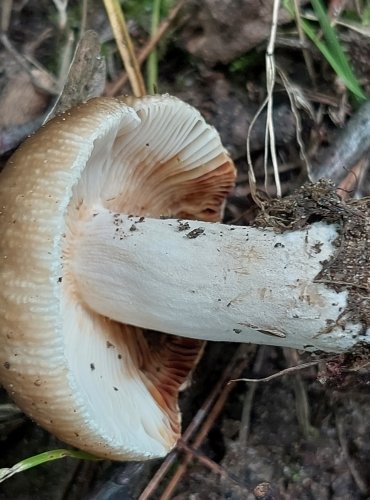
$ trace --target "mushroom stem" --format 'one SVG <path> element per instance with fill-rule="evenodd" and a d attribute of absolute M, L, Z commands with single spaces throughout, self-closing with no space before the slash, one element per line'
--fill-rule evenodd
<path fill-rule="evenodd" d="M 77 290 L 84 303 L 93 310 L 109 318 L 141 327 L 193 338 L 222 341 L 238 341 L 306 349 L 318 349 L 335 352 L 349 349 L 357 342 L 364 339 L 360 324 L 339 324 L 347 308 L 348 291 L 337 292 L 323 283 L 315 281 L 325 262 L 332 257 L 335 250 L 333 243 L 338 236 L 337 226 L 319 222 L 301 230 L 276 234 L 273 230 L 191 221 L 166 219 L 162 220 L 116 214 L 103 209 L 83 225 L 76 243 L 73 264 Z"/>

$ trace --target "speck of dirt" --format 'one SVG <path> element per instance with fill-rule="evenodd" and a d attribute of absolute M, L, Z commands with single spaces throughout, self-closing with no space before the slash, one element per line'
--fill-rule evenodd
<path fill-rule="evenodd" d="M 255 496 L 256 500 L 264 500 L 273 499 L 274 497 L 272 489 L 270 483 L 266 482 L 263 482 L 258 485 L 254 488 L 253 492 Z"/>
<path fill-rule="evenodd" d="M 237 334 L 239 334 L 243 331 L 240 329 L 235 328 L 235 329 L 232 330 Z"/>
<path fill-rule="evenodd" d="M 194 229 L 185 235 L 189 239 L 194 239 L 198 237 L 199 236 L 204 233 L 205 229 L 200 227 Z"/>
<path fill-rule="evenodd" d="M 113 387 L 114 390 L 117 391 L 118 391 L 118 388 L 117 387 Z"/>
<path fill-rule="evenodd" d="M 178 224 L 177 230 L 181 232 L 182 231 L 189 230 L 190 228 L 190 226 L 188 222 L 187 221 L 183 222 L 181 220 L 177 220 Z"/>
<path fill-rule="evenodd" d="M 3 367 L 4 365 L 4 368 L 8 370 L 9 368 L 10 370 L 10 363 L 8 362 L 4 362 Z"/>
<path fill-rule="evenodd" d="M 321 248 L 323 244 L 319 242 L 312 246 L 312 248 L 313 252 L 318 254 L 319 253 L 321 252 Z"/>
<path fill-rule="evenodd" d="M 132 224 L 130 228 L 128 229 L 132 232 L 137 230 L 137 226 L 136 228 L 135 224 Z"/>
<path fill-rule="evenodd" d="M 90 363 L 90 367 L 91 371 L 94 371 L 95 370 L 95 366 L 94 363 Z"/>
<path fill-rule="evenodd" d="M 281 338 L 285 338 L 286 336 L 286 335 L 280 332 L 269 331 L 269 330 L 258 329 L 257 331 L 265 335 L 272 336 L 280 337 Z"/>
<path fill-rule="evenodd" d="M 107 339 L 106 344 L 106 346 L 108 349 L 112 347 L 114 348 L 115 347 L 114 344 L 113 344 L 109 341 Z"/>

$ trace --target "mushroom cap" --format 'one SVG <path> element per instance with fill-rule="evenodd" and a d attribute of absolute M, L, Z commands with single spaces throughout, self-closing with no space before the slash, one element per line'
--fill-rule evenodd
<path fill-rule="evenodd" d="M 207 124 L 196 110 L 178 99 L 165 95 L 133 99 L 95 98 L 54 118 L 23 144 L 10 159 L 0 177 L 0 250 L 2 286 L 0 292 L 0 381 L 23 411 L 45 428 L 67 443 L 99 456 L 119 460 L 136 460 L 164 456 L 175 444 L 180 434 L 180 415 L 177 403 L 178 392 L 198 358 L 203 344 L 199 341 L 152 333 L 105 318 L 86 308 L 79 300 L 68 263 L 73 253 L 68 245 L 78 222 L 94 210 L 103 207 L 116 212 L 136 215 L 184 217 L 215 221 L 221 218 L 224 198 L 234 184 L 235 169 L 215 130 Z"/>

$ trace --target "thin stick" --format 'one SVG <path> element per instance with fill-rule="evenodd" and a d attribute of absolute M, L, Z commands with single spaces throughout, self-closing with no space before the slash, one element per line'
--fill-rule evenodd
<path fill-rule="evenodd" d="M 251 415 L 253 402 L 255 393 L 257 389 L 257 384 L 250 384 L 244 398 L 243 406 L 240 424 L 239 433 L 239 444 L 243 452 L 247 444 L 250 428 Z M 262 368 L 265 358 L 266 346 L 260 346 L 258 349 L 252 372 L 254 375 L 258 375 Z"/>
<path fill-rule="evenodd" d="M 147 85 L 150 93 L 154 94 L 157 92 L 158 70 L 158 59 L 157 50 L 155 47 L 150 54 L 148 59 L 147 66 Z M 158 29 L 160 18 L 161 4 L 161 0 L 153 0 L 152 14 L 151 25 L 151 32 L 150 34 L 152 38 Z"/>
<path fill-rule="evenodd" d="M 197 449 L 203 441 L 213 424 L 215 420 L 223 408 L 230 392 L 231 386 L 226 385 L 220 395 L 207 417 L 193 444 L 193 448 Z M 172 496 L 178 484 L 186 472 L 187 468 L 191 461 L 191 456 L 187 455 L 182 462 L 177 468 L 162 494 L 159 500 L 169 500 Z"/>
<path fill-rule="evenodd" d="M 245 356 L 251 350 L 251 346 L 240 346 L 236 353 L 226 367 L 220 378 L 207 398 L 199 409 L 189 425 L 182 435 L 182 440 L 187 443 L 205 419 L 210 409 L 218 397 L 220 392 L 225 386 L 232 375 L 239 365 L 241 357 Z M 151 498 L 161 481 L 177 459 L 178 454 L 178 450 L 175 448 L 165 459 L 148 484 L 141 494 L 138 500 L 147 500 Z M 250 350 L 245 351 L 246 348 Z"/>
<path fill-rule="evenodd" d="M 171 26 L 176 17 L 180 10 L 184 5 L 186 0 L 180 0 L 171 10 L 167 18 L 162 21 L 157 30 L 155 34 L 150 38 L 148 42 L 138 54 L 138 62 L 140 66 L 141 66 L 148 56 L 156 46 Z M 114 82 L 106 93 L 107 96 L 115 96 L 121 89 L 126 83 L 128 79 L 128 75 L 125 71 L 121 77 Z"/>
<path fill-rule="evenodd" d="M 237 477 L 230 473 L 223 467 L 215 462 L 211 459 L 202 453 L 190 446 L 181 439 L 178 444 L 179 448 L 185 451 L 187 454 L 196 459 L 203 465 L 210 469 L 213 472 L 218 475 L 222 478 L 234 483 L 240 488 L 244 490 L 249 493 L 249 491 L 246 486 Z"/>
<path fill-rule="evenodd" d="M 103 0 L 119 51 L 129 78 L 133 93 L 137 98 L 145 95 L 146 91 L 143 79 L 130 36 L 127 27 L 122 9 L 119 0 Z"/>
<path fill-rule="evenodd" d="M 262 112 L 265 107 L 267 103 L 268 98 L 265 99 L 257 111 L 252 120 L 248 129 L 246 141 L 246 151 L 248 168 L 249 184 L 251 195 L 254 202 L 262 209 L 261 203 L 257 195 L 256 177 L 255 176 L 251 154 L 250 142 L 251 133 L 254 126 L 258 118 Z"/>
<path fill-rule="evenodd" d="M 5 34 L 8 30 L 10 23 L 11 16 L 13 4 L 13 0 L 3 0 L 1 4 L 1 31 Z"/>
<path fill-rule="evenodd" d="M 82 38 L 86 30 L 87 22 L 88 1 L 89 0 L 82 0 L 81 13 L 80 29 L 79 38 Z"/>
<path fill-rule="evenodd" d="M 360 197 L 364 197 L 361 187 L 365 178 L 370 167 L 370 158 L 361 158 L 348 173 L 346 177 L 339 183 L 336 189 L 337 194 L 341 197 L 342 201 L 352 197 L 356 194 Z"/>
<path fill-rule="evenodd" d="M 310 418 L 310 407 L 306 389 L 300 373 L 299 372 L 294 374 L 292 380 L 295 397 L 296 414 L 299 425 L 305 438 L 308 439 L 312 430 Z M 283 349 L 284 355 L 289 366 L 296 365 L 299 360 L 298 350 L 288 348 Z"/>
<path fill-rule="evenodd" d="M 276 154 L 275 137 L 273 119 L 273 92 L 275 84 L 275 66 L 274 51 L 280 4 L 280 0 L 274 0 L 272 22 L 270 36 L 266 52 L 265 60 L 266 60 L 267 112 L 266 140 L 265 145 L 265 172 L 267 172 L 267 167 L 268 149 L 270 150 L 271 158 L 273 166 L 277 197 L 281 197 L 282 194 L 280 181 L 278 164 Z M 267 192 L 267 174 L 265 180 L 265 187 Z"/>
<path fill-rule="evenodd" d="M 296 125 L 296 140 L 299 147 L 300 155 L 306 167 L 307 175 L 310 180 L 312 176 L 312 169 L 310 161 L 307 155 L 304 143 L 301 132 L 302 130 L 301 120 L 297 105 L 296 103 L 297 99 L 296 93 L 294 87 L 290 83 L 284 71 L 282 71 L 278 66 L 277 70 L 288 95 L 292 111 L 295 119 Z"/>
<path fill-rule="evenodd" d="M 216 419 L 221 412 L 227 400 L 232 387 L 227 383 L 223 388 L 213 407 L 211 409 L 200 430 L 194 440 L 192 447 L 194 450 L 198 449 L 208 434 Z M 191 460 L 191 456 L 187 455 L 174 473 L 162 494 L 159 500 L 169 500 L 178 484 L 184 475 Z M 249 363 L 249 357 L 245 357 L 234 367 L 234 372 L 242 373 L 242 372 Z"/>
<path fill-rule="evenodd" d="M 300 371 L 309 367 L 317 365 L 324 360 L 318 360 L 310 362 L 304 363 L 299 365 L 287 368 L 269 376 L 264 378 L 254 379 L 247 378 L 233 379 L 229 381 L 229 385 L 235 382 L 242 382 L 240 381 L 251 383 L 255 383 L 268 382 L 274 379 L 279 378 L 287 374 L 295 372 Z"/>

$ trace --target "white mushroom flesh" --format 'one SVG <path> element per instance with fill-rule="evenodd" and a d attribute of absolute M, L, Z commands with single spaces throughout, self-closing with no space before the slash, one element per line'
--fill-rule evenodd
<path fill-rule="evenodd" d="M 361 324 L 347 324 L 345 329 L 338 320 L 347 306 L 347 292 L 336 292 L 325 284 L 315 281 L 325 262 L 333 256 L 335 251 L 333 244 L 338 235 L 336 226 L 320 222 L 300 230 L 277 234 L 273 230 L 180 220 L 145 220 L 101 210 L 81 225 L 81 233 L 76 241 L 73 273 L 82 301 L 99 314 L 134 325 L 193 338 L 209 340 L 249 342 L 311 350 L 338 351 L 347 350 L 367 336 L 361 334 Z"/>

